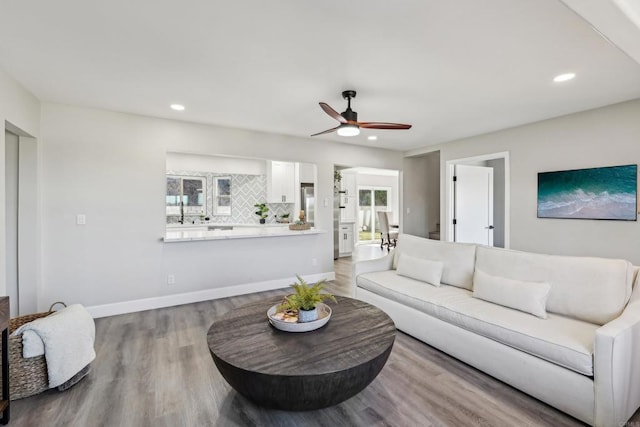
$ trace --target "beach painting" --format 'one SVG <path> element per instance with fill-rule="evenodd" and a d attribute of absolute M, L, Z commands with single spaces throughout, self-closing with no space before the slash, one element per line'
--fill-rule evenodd
<path fill-rule="evenodd" d="M 537 214 L 538 218 L 559 218 L 582 219 L 617 220 L 637 221 L 637 165 L 618 166 L 538 173 L 538 187 Z"/>

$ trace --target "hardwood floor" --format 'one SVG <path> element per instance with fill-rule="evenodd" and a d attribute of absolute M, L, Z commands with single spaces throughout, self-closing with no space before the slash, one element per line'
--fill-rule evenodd
<path fill-rule="evenodd" d="M 105 318 L 96 320 L 96 358 L 92 371 L 84 380 L 66 392 L 49 391 L 11 404 L 11 426 L 367 426 L 465 426 L 469 425 L 500 426 L 578 426 L 580 422 L 399 331 L 391 356 L 380 374 L 362 393 L 334 407 L 308 412 L 289 412 L 264 409 L 256 406 L 232 390 L 219 374 L 209 353 L 206 338 L 207 331 L 214 320 L 235 307 L 281 295 L 283 290 L 259 293 Z M 339 295 L 349 295 L 351 279 L 351 258 L 336 260 L 336 279 L 327 289 Z"/>

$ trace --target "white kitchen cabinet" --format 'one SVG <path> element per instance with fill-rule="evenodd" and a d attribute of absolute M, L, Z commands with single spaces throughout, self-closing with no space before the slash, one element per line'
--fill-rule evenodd
<path fill-rule="evenodd" d="M 341 187 L 340 189 L 342 194 L 349 197 L 356 197 L 357 186 L 356 183 L 356 174 L 352 173 L 342 172 Z"/>
<path fill-rule="evenodd" d="M 356 174 L 352 173 L 342 172 L 342 179 L 340 185 L 340 223 L 355 223 L 357 218 L 357 193 Z"/>
<path fill-rule="evenodd" d="M 357 205 L 356 207 L 357 199 L 355 196 L 348 196 L 344 194 L 340 194 L 340 223 L 355 223 L 356 219 Z"/>
<path fill-rule="evenodd" d="M 340 256 L 349 256 L 353 252 L 354 242 L 353 225 L 341 225 L 339 229 L 339 252 Z"/>
<path fill-rule="evenodd" d="M 267 203 L 294 203 L 295 185 L 295 164 L 291 162 L 267 161 Z"/>

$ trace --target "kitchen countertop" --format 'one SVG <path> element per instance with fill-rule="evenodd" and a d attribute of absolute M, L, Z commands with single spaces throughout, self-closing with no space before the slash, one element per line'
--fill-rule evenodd
<path fill-rule="evenodd" d="M 253 223 L 215 223 L 212 222 L 208 223 L 189 223 L 181 224 L 177 223 L 173 224 L 167 224 L 166 226 L 167 230 L 179 230 L 186 229 L 201 228 L 205 229 L 209 227 L 244 227 L 242 228 L 251 227 L 288 227 L 289 223 L 269 223 L 265 224 Z"/>
<path fill-rule="evenodd" d="M 322 234 L 327 232 L 324 230 L 313 228 L 306 230 L 289 230 L 288 224 L 278 224 L 254 225 L 244 224 L 240 225 L 224 224 L 187 224 L 180 227 L 167 227 L 165 235 L 163 239 L 165 243 L 211 240 L 241 239 L 246 238 L 281 237 Z M 227 230 L 216 229 L 211 231 L 207 228 L 211 226 L 233 226 L 235 229 Z"/>

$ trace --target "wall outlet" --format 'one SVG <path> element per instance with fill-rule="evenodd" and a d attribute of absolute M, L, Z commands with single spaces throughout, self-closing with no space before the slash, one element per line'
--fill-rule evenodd
<path fill-rule="evenodd" d="M 86 225 L 86 215 L 84 214 L 78 214 L 76 218 L 76 224 L 79 225 Z"/>
<path fill-rule="evenodd" d="M 167 276 L 167 284 L 170 285 L 174 285 L 176 283 L 175 280 L 175 275 L 170 274 L 170 275 Z"/>
<path fill-rule="evenodd" d="M 408 207 L 407 206 L 406 213 L 409 214 L 411 213 L 411 209 Z"/>
<path fill-rule="evenodd" d="M 317 266 L 318 264 L 317 258 L 312 258 L 311 263 L 312 266 Z"/>

